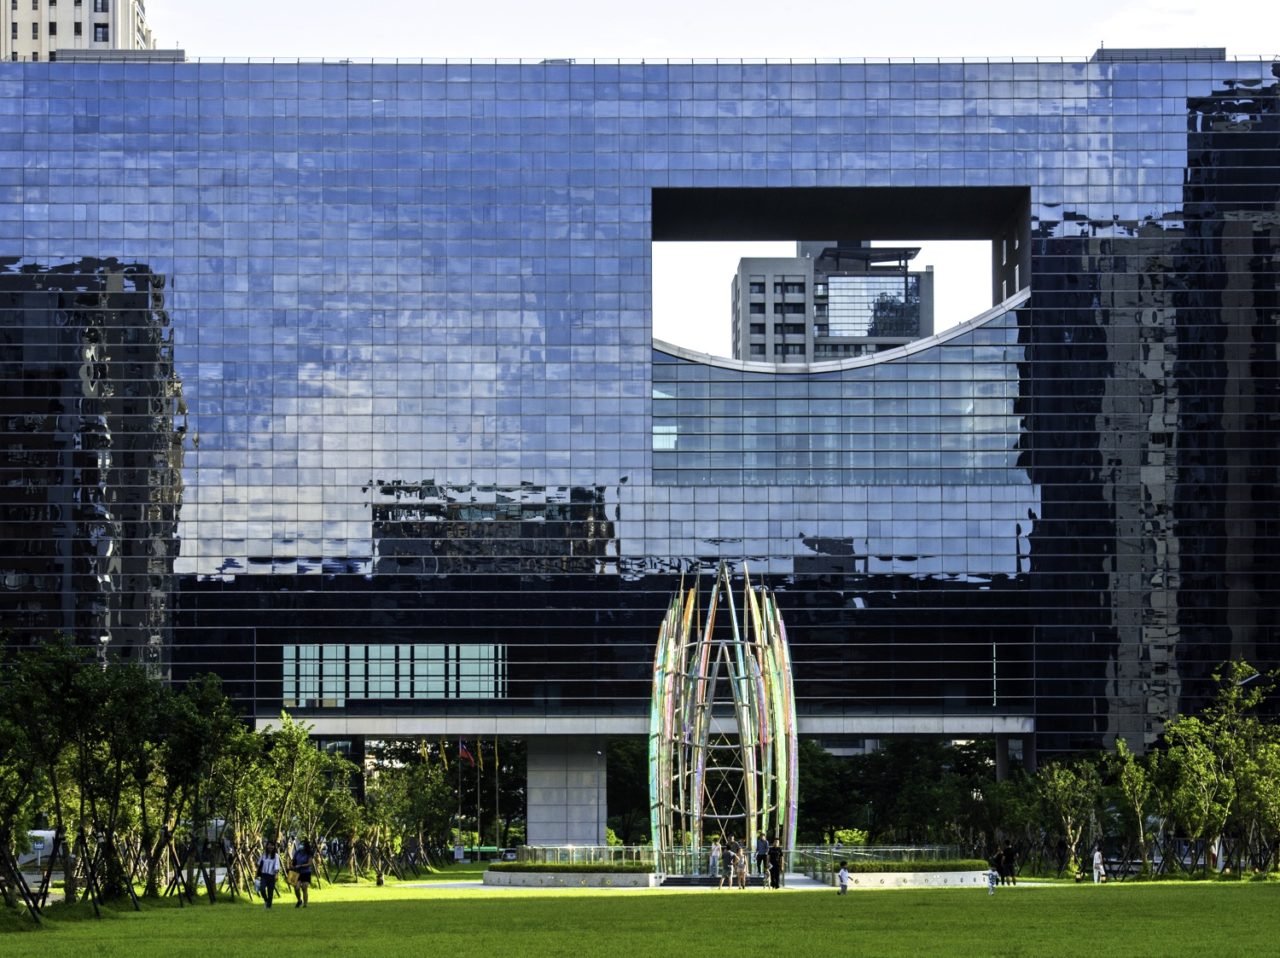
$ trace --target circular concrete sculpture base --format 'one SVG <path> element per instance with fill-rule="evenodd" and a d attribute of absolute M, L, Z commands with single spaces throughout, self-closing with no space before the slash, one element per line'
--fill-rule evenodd
<path fill-rule="evenodd" d="M 487 870 L 483 877 L 483 883 L 490 885 L 521 887 L 567 888 L 573 887 L 594 888 L 635 888 L 656 886 L 656 876 L 651 873 L 628 873 L 592 872 L 574 873 L 540 872 L 496 872 Z"/>
<path fill-rule="evenodd" d="M 966 871 L 962 872 L 875 872 L 851 874 L 849 880 L 850 890 L 865 890 L 899 888 L 948 887 L 971 887 L 986 886 L 988 881 L 988 871 Z"/>

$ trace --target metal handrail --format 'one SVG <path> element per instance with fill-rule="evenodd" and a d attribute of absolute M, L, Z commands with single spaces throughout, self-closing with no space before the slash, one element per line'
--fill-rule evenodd
<path fill-rule="evenodd" d="M 694 875 L 709 874 L 709 845 L 698 849 L 682 848 L 665 852 L 656 857 L 652 845 L 576 845 L 522 846 L 517 851 L 519 861 L 532 863 L 609 864 L 650 864 L 659 875 Z M 810 845 L 793 848 L 785 852 L 784 872 L 799 873 L 828 884 L 833 884 L 840 860 L 866 860 L 907 861 L 965 857 L 963 850 L 955 845 L 856 845 L 850 846 Z"/>
<path fill-rule="evenodd" d="M 579 864 L 602 863 L 612 864 L 625 863 L 645 864 L 654 862 L 652 845 L 617 846 L 613 845 L 556 845 L 552 846 L 522 846 L 517 850 L 518 861 L 536 863 L 562 863 Z"/>

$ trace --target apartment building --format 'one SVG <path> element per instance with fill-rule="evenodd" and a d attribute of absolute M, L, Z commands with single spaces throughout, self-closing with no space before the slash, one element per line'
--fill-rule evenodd
<path fill-rule="evenodd" d="M 59 51 L 74 50 L 149 50 L 155 47 L 154 37 L 146 22 L 144 3 L 140 0 L 0 0 L 3 19 L 0 29 L 0 59 L 15 61 L 44 61 L 56 59 Z"/>
<path fill-rule="evenodd" d="M 872 247 L 864 242 L 797 242 L 796 257 L 742 258 L 732 282 L 732 334 L 733 358 L 758 362 L 808 363 L 862 356 L 897 346 L 933 334 L 933 267 L 921 272 L 910 270 L 908 264 L 919 251 L 916 247 Z"/>

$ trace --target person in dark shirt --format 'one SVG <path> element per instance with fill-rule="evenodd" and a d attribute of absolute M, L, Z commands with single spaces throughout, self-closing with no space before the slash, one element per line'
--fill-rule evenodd
<path fill-rule="evenodd" d="M 757 873 L 762 877 L 766 875 L 767 869 L 767 862 L 769 847 L 769 841 L 761 834 L 757 839 L 755 851 L 755 863 Z"/>
<path fill-rule="evenodd" d="M 777 889 L 781 887 L 781 879 L 783 860 L 783 852 L 776 837 L 772 840 L 768 853 L 769 875 L 771 888 Z"/>
<path fill-rule="evenodd" d="M 723 888 L 727 878 L 731 889 L 733 886 L 733 880 L 736 867 L 737 852 L 734 851 L 736 843 L 730 840 L 723 850 L 722 861 L 722 866 L 723 870 L 720 877 L 719 888 Z"/>
<path fill-rule="evenodd" d="M 1006 846 L 1003 852 L 1003 858 L 1004 868 L 1001 874 L 1001 884 L 1016 885 L 1016 855 L 1013 846 Z"/>
<path fill-rule="evenodd" d="M 314 856 L 309 842 L 303 841 L 295 851 L 291 861 L 291 867 L 297 874 L 297 880 L 294 888 L 296 900 L 295 907 L 308 907 L 309 889 L 312 878 L 314 866 Z"/>

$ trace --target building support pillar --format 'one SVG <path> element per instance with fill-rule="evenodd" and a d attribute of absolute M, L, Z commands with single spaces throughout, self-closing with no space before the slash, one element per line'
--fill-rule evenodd
<path fill-rule="evenodd" d="M 1010 756 L 1009 751 L 1010 736 L 1006 735 L 996 735 L 995 740 L 995 758 L 996 780 L 1000 782 L 1007 780 L 1009 773 Z"/>
<path fill-rule="evenodd" d="M 527 741 L 527 843 L 531 845 L 606 845 L 607 809 L 606 766 L 606 739 L 601 736 L 531 736 Z"/>

